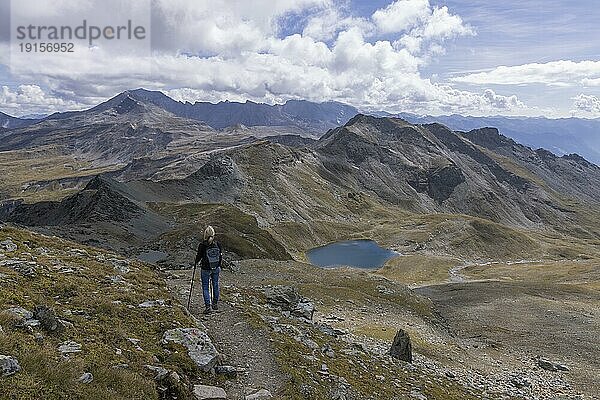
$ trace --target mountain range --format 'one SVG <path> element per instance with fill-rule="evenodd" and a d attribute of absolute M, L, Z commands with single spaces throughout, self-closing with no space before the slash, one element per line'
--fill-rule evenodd
<path fill-rule="evenodd" d="M 600 235 L 593 221 L 600 196 L 600 168 L 577 155 L 557 156 L 544 149 L 534 150 L 500 134 L 495 127 L 456 132 L 439 123 L 413 124 L 403 119 L 357 114 L 344 124 L 329 131 L 317 140 L 269 132 L 261 136 L 250 127 L 217 130 L 204 123 L 176 115 L 153 102 L 126 92 L 89 110 L 55 115 L 29 127 L 11 130 L 1 135 L 0 150 L 23 151 L 51 148 L 65 156 L 73 154 L 77 161 L 87 163 L 80 171 L 69 170 L 63 180 L 23 182 L 34 190 L 75 189 L 75 193 L 59 201 L 29 204 L 18 201 L 4 204 L 0 218 L 28 225 L 58 227 L 89 226 L 91 215 L 99 215 L 107 240 L 118 235 L 131 245 L 158 240 L 175 226 L 174 218 L 156 209 L 156 204 L 227 204 L 256 219 L 256 224 L 277 237 L 293 235 L 290 229 L 305 229 L 315 222 L 349 226 L 377 208 L 392 213 L 464 215 L 501 225 L 485 225 L 497 233 L 504 226 L 521 229 L 551 229 L 586 238 Z M 472 229 L 480 236 L 478 223 L 466 230 L 462 222 L 455 221 L 444 228 L 446 232 L 465 233 Z M 94 168 L 101 168 L 102 178 L 94 178 Z M 110 209 L 122 210 L 111 217 Z M 15 193 L 4 198 L 17 198 Z M 520 236 L 513 232 L 506 237 Z M 96 227 L 94 237 L 100 236 Z"/>
<path fill-rule="evenodd" d="M 227 101 L 218 103 L 200 102 L 193 103 L 176 101 L 161 92 L 138 89 L 125 92 L 87 111 L 56 113 L 41 119 L 20 119 L 0 113 L 0 125 L 6 129 L 22 128 L 40 121 L 62 119 L 88 112 L 98 112 L 109 108 L 123 97 L 127 96 L 142 103 L 155 106 L 176 116 L 201 122 L 216 130 L 252 127 L 256 133 L 261 128 L 278 129 L 279 133 L 291 133 L 315 138 L 319 138 L 328 130 L 344 124 L 352 117 L 360 112 L 357 108 L 337 102 L 314 103 L 302 100 L 290 100 L 283 104 L 268 105 L 249 101 L 241 103 Z M 486 127 L 495 127 L 504 135 L 535 149 L 544 148 L 560 155 L 576 153 L 597 164 L 600 164 L 600 119 L 563 118 L 559 119 L 496 116 L 492 117 L 477 117 L 456 115 L 438 116 L 421 116 L 408 113 L 390 114 L 385 112 L 371 111 L 367 115 L 399 117 L 414 124 L 432 123 L 437 122 L 447 126 L 453 130 L 464 131 Z"/>
<path fill-rule="evenodd" d="M 421 116 L 405 113 L 395 115 L 414 123 L 430 123 L 437 122 L 445 125 L 454 130 L 467 131 L 483 127 L 495 127 L 504 135 L 509 137 L 522 144 L 536 148 L 543 148 L 551 151 L 556 154 L 561 155 L 576 153 L 595 163 L 600 165 L 600 119 L 565 118 L 551 119 L 540 117 L 506 117 L 502 116 L 484 117 L 477 117 L 456 115 L 440 116 Z"/>

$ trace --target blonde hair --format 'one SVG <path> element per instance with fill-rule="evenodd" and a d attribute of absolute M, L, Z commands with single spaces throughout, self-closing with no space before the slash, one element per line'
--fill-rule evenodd
<path fill-rule="evenodd" d="M 204 241 L 208 241 L 211 242 L 214 240 L 215 232 L 214 228 L 213 227 L 209 225 L 204 231 L 203 237 L 204 239 Z"/>

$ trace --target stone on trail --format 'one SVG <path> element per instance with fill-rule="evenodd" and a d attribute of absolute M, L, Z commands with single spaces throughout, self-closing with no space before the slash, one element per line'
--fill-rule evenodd
<path fill-rule="evenodd" d="M 260 389 L 260 390 L 252 394 L 246 396 L 244 400 L 255 400 L 271 398 L 273 397 L 270 391 L 269 391 L 265 389 Z"/>
<path fill-rule="evenodd" d="M 411 341 L 409 336 L 407 332 L 402 329 L 399 329 L 394 339 L 391 347 L 388 353 L 392 357 L 411 363 L 412 361 L 412 350 Z"/>
<path fill-rule="evenodd" d="M 227 378 L 234 379 L 238 376 L 238 374 L 246 372 L 246 368 L 239 368 L 234 366 L 228 365 L 221 365 L 215 367 L 215 373 L 217 374 L 226 376 Z"/>
<path fill-rule="evenodd" d="M 198 328 L 178 328 L 165 331 L 161 342 L 165 345 L 171 342 L 180 344 L 187 348 L 188 354 L 197 366 L 205 372 L 209 371 L 215 366 L 219 359 L 219 355 L 207 333 Z"/>
<path fill-rule="evenodd" d="M 4 355 L 0 355 L 0 370 L 3 377 L 9 376 L 14 374 L 21 370 L 21 368 L 17 360 L 13 357 Z"/>
<path fill-rule="evenodd" d="M 195 385 L 194 388 L 193 393 L 196 400 L 216 400 L 227 399 L 227 395 L 224 389 L 219 387 L 203 385 Z"/>

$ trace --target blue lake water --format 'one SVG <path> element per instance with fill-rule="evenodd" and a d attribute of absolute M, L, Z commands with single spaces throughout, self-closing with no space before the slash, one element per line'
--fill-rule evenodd
<path fill-rule="evenodd" d="M 322 267 L 348 266 L 360 268 L 377 268 L 382 266 L 388 260 L 399 255 L 397 252 L 381 247 L 375 242 L 371 240 L 352 240 L 338 242 L 319 247 L 309 250 L 306 254 L 310 262 L 315 265 Z"/>

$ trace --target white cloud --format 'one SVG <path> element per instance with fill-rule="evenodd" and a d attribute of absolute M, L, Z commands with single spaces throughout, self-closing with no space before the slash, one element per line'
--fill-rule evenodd
<path fill-rule="evenodd" d="M 431 13 L 429 0 L 397 0 L 382 9 L 376 10 L 372 16 L 372 18 L 380 32 L 385 33 L 396 33 L 406 31 L 427 20 Z"/>
<path fill-rule="evenodd" d="M 339 32 L 354 27 L 358 28 L 366 34 L 371 34 L 374 29 L 373 24 L 365 18 L 345 15 L 339 9 L 332 7 L 327 7 L 309 18 L 302 32 L 302 36 L 310 37 L 317 40 L 327 42 L 336 38 Z"/>
<path fill-rule="evenodd" d="M 584 61 L 576 62 L 568 60 L 560 60 L 546 63 L 536 63 L 513 66 L 500 66 L 488 72 L 481 72 L 452 78 L 451 80 L 455 82 L 467 83 L 485 85 L 489 84 L 508 85 L 533 84 L 544 84 L 548 85 L 559 86 L 583 84 L 587 86 L 591 86 L 600 84 L 600 61 Z"/>
<path fill-rule="evenodd" d="M 451 14 L 446 6 L 440 7 L 431 7 L 429 0 L 398 0 L 384 8 L 378 10 L 371 16 L 380 33 L 404 33 L 396 43 L 414 54 L 419 53 L 422 49 L 424 42 L 431 42 L 426 50 L 431 54 L 443 53 L 443 49 L 439 46 L 439 42 L 459 36 L 474 35 L 474 30 L 469 26 L 464 24 L 460 16 Z"/>
<path fill-rule="evenodd" d="M 434 8 L 425 25 L 423 31 L 423 37 L 430 39 L 435 38 L 446 39 L 463 35 L 470 35 L 474 34 L 473 30 L 469 26 L 465 26 L 460 16 L 450 14 L 447 7 L 445 6 L 440 8 L 436 7 Z"/>
<path fill-rule="evenodd" d="M 592 78 L 594 79 L 586 78 L 582 79 L 581 83 L 582 83 L 583 86 L 592 87 L 596 86 L 600 86 L 600 77 L 598 78 Z"/>
<path fill-rule="evenodd" d="M 600 115 L 600 98 L 592 95 L 586 95 L 582 93 L 572 99 L 574 100 L 573 105 L 575 109 L 573 112 L 575 113 L 582 112 L 589 115 L 592 114 L 596 115 Z"/>
<path fill-rule="evenodd" d="M 376 11 L 370 19 L 354 17 L 336 9 L 331 0 L 287 0 L 274 2 L 265 0 L 250 2 L 239 0 L 156 0 L 161 14 L 153 29 L 153 41 L 158 43 L 152 59 L 152 74 L 144 72 L 144 60 L 124 54 L 116 56 L 104 54 L 102 48 L 91 50 L 95 53 L 76 60 L 56 58 L 47 74 L 38 74 L 24 66 L 13 73 L 19 79 L 44 84 L 58 101 L 62 97 L 67 104 L 52 103 L 53 96 L 49 96 L 36 107 L 46 104 L 48 111 L 77 104 L 91 104 L 123 90 L 138 87 L 162 90 L 180 100 L 245 100 L 280 102 L 294 97 L 316 101 L 337 100 L 365 109 L 378 109 L 435 113 L 461 112 L 475 114 L 520 110 L 526 107 L 514 96 L 502 96 L 490 91 L 475 93 L 432 82 L 422 76 L 420 70 L 428 63 L 429 55 L 443 53 L 442 42 L 456 36 L 472 34 L 472 30 L 445 7 L 431 7 L 428 1 L 396 1 L 386 8 Z M 291 14 L 308 15 L 305 25 L 295 33 L 282 35 L 284 28 L 281 21 Z M 393 41 L 389 38 L 389 33 L 397 33 L 400 39 Z M 408 20 L 397 13 L 403 9 L 408 11 Z M 331 18 L 331 29 L 326 26 L 327 18 Z"/>
<path fill-rule="evenodd" d="M 2 86 L 0 93 L 0 106 L 9 113 L 14 112 L 13 115 L 20 115 L 32 113 L 42 113 L 52 111 L 63 111 L 67 108 L 75 107 L 80 108 L 81 104 L 58 97 L 48 93 L 36 85 L 21 85 L 13 90 L 6 86 Z"/>
<path fill-rule="evenodd" d="M 509 96 L 504 96 L 496 94 L 493 90 L 487 88 L 484 92 L 483 97 L 489 104 L 493 108 L 504 110 L 508 110 L 518 108 L 525 108 L 524 104 L 518 100 L 517 96 L 513 95 Z"/>

